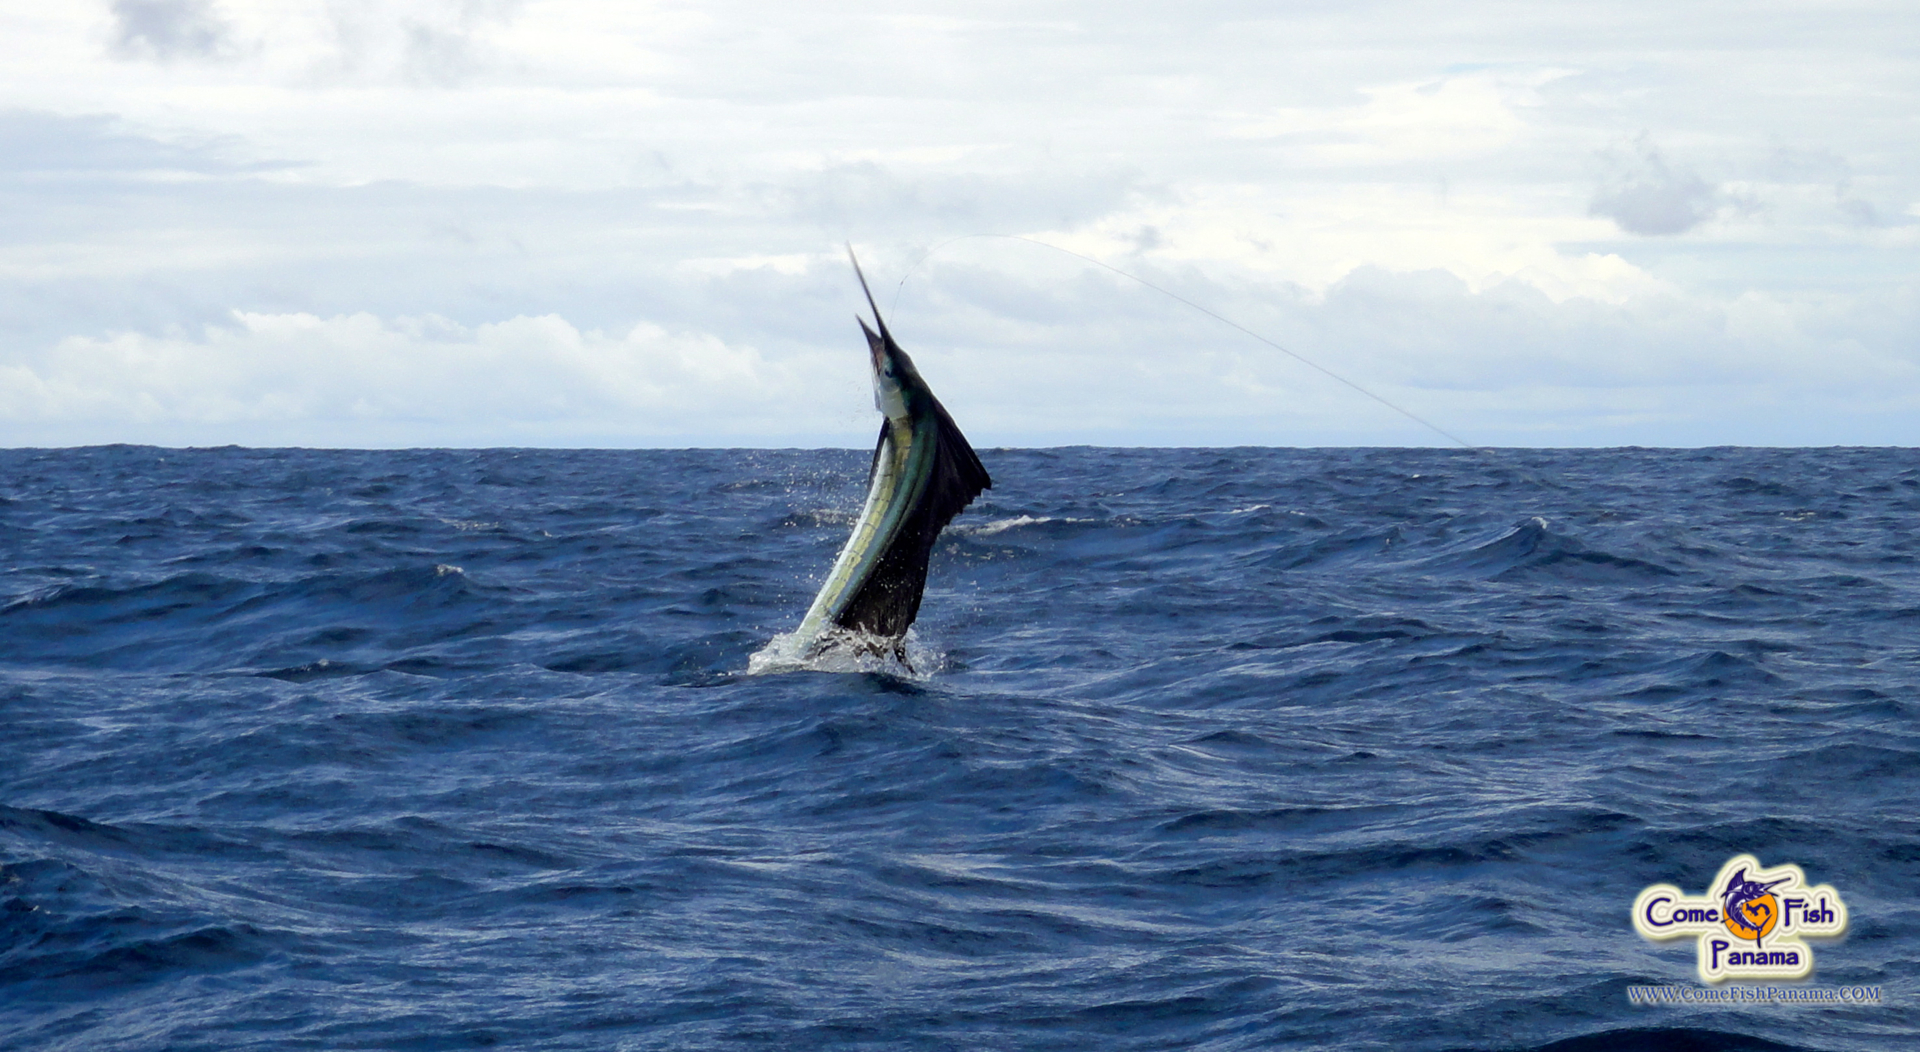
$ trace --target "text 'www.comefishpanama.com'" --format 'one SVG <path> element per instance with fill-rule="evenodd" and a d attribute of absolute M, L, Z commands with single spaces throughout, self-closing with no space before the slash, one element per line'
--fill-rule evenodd
<path fill-rule="evenodd" d="M 1881 988 L 1876 986 L 1814 987 L 1792 986 L 1736 986 L 1721 988 L 1670 985 L 1666 986 L 1629 986 L 1626 993 L 1632 1005 L 1688 1004 L 1787 1003 L 1817 1004 L 1881 1004 Z"/>

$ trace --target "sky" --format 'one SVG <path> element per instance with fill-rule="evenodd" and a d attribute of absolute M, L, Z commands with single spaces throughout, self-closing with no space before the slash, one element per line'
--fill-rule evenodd
<path fill-rule="evenodd" d="M 846 243 L 855 246 L 894 332 L 975 446 L 1125 445 L 1490 446 L 1920 445 L 1920 4 L 1831 2 L 1247 2 L 793 3 L 530 0 L 0 0 L 0 377 L 0 445 L 503 446 L 867 446 L 877 426 Z"/>

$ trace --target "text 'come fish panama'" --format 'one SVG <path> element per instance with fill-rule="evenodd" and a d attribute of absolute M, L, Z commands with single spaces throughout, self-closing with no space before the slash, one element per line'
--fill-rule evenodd
<path fill-rule="evenodd" d="M 1812 974 L 1814 954 L 1803 939 L 1836 937 L 1846 931 L 1848 911 L 1838 892 L 1827 884 L 1808 886 L 1803 871 L 1792 863 L 1766 869 L 1750 854 L 1728 859 L 1704 896 L 1690 897 L 1673 885 L 1657 884 L 1644 889 L 1635 900 L 1631 919 L 1636 930 L 1648 939 L 1665 940 L 1687 936 L 1697 937 L 1697 970 L 1703 982 L 1716 983 L 1731 979 L 1800 979 Z"/>

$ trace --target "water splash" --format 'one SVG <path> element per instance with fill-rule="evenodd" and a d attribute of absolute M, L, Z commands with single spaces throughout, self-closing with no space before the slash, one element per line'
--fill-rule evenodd
<path fill-rule="evenodd" d="M 945 654 L 922 641 L 912 628 L 900 641 L 865 633 L 835 628 L 808 644 L 799 641 L 797 632 L 777 634 L 760 650 L 749 657 L 747 675 L 761 675 L 808 671 L 839 673 L 874 673 L 923 682 L 945 667 Z"/>

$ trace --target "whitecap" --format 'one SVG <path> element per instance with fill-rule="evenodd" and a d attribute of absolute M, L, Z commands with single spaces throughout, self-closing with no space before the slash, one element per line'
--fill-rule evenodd
<path fill-rule="evenodd" d="M 1019 527 L 1059 522 L 1066 523 L 1091 523 L 1099 520 L 1091 518 L 1059 517 L 1018 515 L 1010 518 L 990 520 L 983 523 L 956 524 L 948 527 L 947 532 L 973 536 L 988 536 Z"/>

